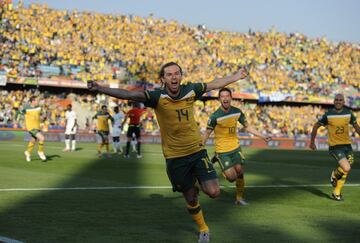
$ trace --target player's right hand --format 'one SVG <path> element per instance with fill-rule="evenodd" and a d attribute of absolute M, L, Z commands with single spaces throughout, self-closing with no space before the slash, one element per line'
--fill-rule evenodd
<path fill-rule="evenodd" d="M 314 142 L 310 142 L 310 146 L 309 144 L 310 149 L 315 150 L 317 150 L 317 148 Z"/>

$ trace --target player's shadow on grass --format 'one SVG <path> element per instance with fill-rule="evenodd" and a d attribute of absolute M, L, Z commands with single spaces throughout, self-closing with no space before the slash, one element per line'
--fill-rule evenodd
<path fill-rule="evenodd" d="M 310 186 L 312 185 L 306 186 L 308 185 L 302 185 L 299 183 L 294 181 L 278 179 L 275 179 L 274 182 L 275 185 L 289 185 L 291 188 L 291 185 L 294 189 L 308 192 L 320 197 L 331 199 L 331 197 L 327 194 L 322 191 L 315 186 Z"/>
<path fill-rule="evenodd" d="M 159 160 L 165 162 L 158 147 L 148 145 L 149 155 L 144 151 L 144 156 L 140 161 L 135 158 L 127 159 L 120 157 L 109 159 L 96 159 L 95 155 L 89 159 L 85 156 L 86 151 L 81 152 L 86 159 L 79 158 L 77 164 L 83 168 L 65 166 L 69 161 L 64 161 L 64 165 L 67 169 L 58 174 L 60 183 L 51 186 L 60 190 L 51 190 L 33 193 L 27 192 L 19 199 L 13 194 L 7 193 L 1 194 L 2 200 L 12 204 L 7 209 L 2 207 L 0 214 L 0 228 L 1 234 L 27 242 L 175 242 L 196 242 L 197 228 L 187 213 L 185 201 L 180 193 L 172 193 L 170 188 L 164 189 L 155 187 L 170 185 L 166 177 L 165 166 Z M 270 209 L 275 206 L 287 203 L 287 195 L 296 195 L 296 190 L 306 190 L 318 196 L 324 196 L 322 192 L 316 189 L 302 188 L 287 190 L 280 188 L 246 188 L 244 197 L 249 199 L 250 207 L 234 206 L 235 189 L 232 183 L 229 187 L 222 178 L 220 183 L 224 185 L 220 197 L 214 200 L 200 192 L 200 202 L 212 231 L 214 242 L 285 242 L 307 242 L 299 234 L 282 228 L 272 222 L 276 221 L 272 214 L 261 216 L 263 220 L 249 219 L 243 216 L 252 212 L 252 208 L 259 209 L 266 213 L 268 209 L 263 205 L 270 205 Z M 296 165 L 285 167 L 288 160 L 283 163 L 268 164 L 258 163 L 251 173 L 260 175 L 259 185 L 296 184 L 307 174 L 311 167 L 300 173 L 293 169 Z M 354 239 L 358 236 L 350 237 L 346 236 L 338 237 L 336 228 L 330 225 L 328 235 L 333 241 Z M 360 226 L 346 215 L 342 225 Z M 41 174 L 46 179 L 50 176 L 57 175 L 57 170 L 52 170 Z M 47 180 L 42 184 L 34 184 L 38 187 L 49 187 Z M 282 174 L 295 180 L 281 180 Z M 300 205 L 295 201 L 291 201 L 293 209 Z M 158 150 L 158 155 L 154 157 L 154 148 Z M 145 189 L 140 186 L 155 186 Z M 33 181 L 33 174 L 31 174 L 29 181 Z M 270 155 L 265 154 L 265 161 Z M 255 185 L 249 181 L 248 186 Z M 239 208 L 243 209 L 239 214 Z M 70 188 L 80 188 L 75 190 Z"/>
<path fill-rule="evenodd" d="M 46 161 L 52 161 L 57 158 L 61 158 L 61 156 L 57 154 L 53 154 L 55 155 L 47 155 L 46 157 Z"/>
<path fill-rule="evenodd" d="M 333 200 L 330 196 L 330 195 L 325 193 L 317 188 L 312 186 L 308 186 L 310 187 L 298 187 L 299 190 L 301 190 L 309 192 L 317 196 L 324 198 Z"/>

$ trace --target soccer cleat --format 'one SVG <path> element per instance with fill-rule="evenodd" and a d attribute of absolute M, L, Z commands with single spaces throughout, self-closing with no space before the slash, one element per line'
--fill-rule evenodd
<path fill-rule="evenodd" d="M 64 151 L 62 152 L 69 152 L 71 150 L 67 148 L 66 148 L 62 150 Z"/>
<path fill-rule="evenodd" d="M 24 153 L 26 157 L 26 161 L 28 162 L 32 162 L 31 161 L 30 153 L 27 151 L 24 152 Z"/>
<path fill-rule="evenodd" d="M 44 153 L 42 152 L 38 152 L 38 154 L 40 158 L 42 161 L 46 161 L 46 157 Z"/>
<path fill-rule="evenodd" d="M 141 154 L 137 154 L 137 158 L 142 158 L 142 155 Z"/>
<path fill-rule="evenodd" d="M 244 206 L 249 205 L 249 203 L 243 199 L 239 199 L 241 200 L 237 200 L 233 203 L 236 205 L 239 205 Z"/>
<path fill-rule="evenodd" d="M 344 201 L 344 200 L 341 194 L 337 195 L 333 192 L 332 194 L 332 198 L 337 201 Z"/>
<path fill-rule="evenodd" d="M 206 232 L 200 232 L 199 237 L 199 238 L 198 242 L 201 243 L 206 243 L 210 242 L 210 235 L 208 231 L 204 231 Z"/>
<path fill-rule="evenodd" d="M 334 175 L 334 171 L 332 171 L 331 175 L 330 182 L 333 187 L 336 187 L 337 185 L 337 180 L 335 176 Z"/>

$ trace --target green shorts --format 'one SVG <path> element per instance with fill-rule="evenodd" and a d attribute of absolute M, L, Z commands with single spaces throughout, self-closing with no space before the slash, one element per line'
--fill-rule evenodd
<path fill-rule="evenodd" d="M 37 139 L 36 135 L 38 135 L 36 134 L 42 131 L 38 129 L 31 129 L 31 130 L 27 132 L 35 139 Z"/>
<path fill-rule="evenodd" d="M 245 160 L 245 158 L 243 154 L 240 145 L 239 147 L 229 152 L 221 153 L 215 153 L 213 160 L 212 158 L 213 163 L 218 162 L 223 172 L 228 169 L 232 167 L 237 164 L 243 164 Z"/>
<path fill-rule="evenodd" d="M 206 150 L 202 150 L 193 154 L 182 157 L 176 158 L 166 159 L 167 171 L 168 176 L 173 188 L 173 191 L 184 192 L 190 190 L 198 180 L 200 184 L 205 181 L 218 178 L 216 172 L 208 157 Z"/>
<path fill-rule="evenodd" d="M 98 136 L 99 134 L 100 140 L 98 140 L 98 143 L 104 143 L 102 144 L 107 143 L 108 143 L 108 141 L 109 131 L 97 131 Z"/>
<path fill-rule="evenodd" d="M 350 162 L 348 163 L 353 164 L 354 162 L 354 154 L 352 148 L 350 144 L 343 144 L 345 145 L 340 145 L 330 146 L 329 148 L 329 152 L 330 154 L 337 162 L 344 158 L 345 158 Z"/>

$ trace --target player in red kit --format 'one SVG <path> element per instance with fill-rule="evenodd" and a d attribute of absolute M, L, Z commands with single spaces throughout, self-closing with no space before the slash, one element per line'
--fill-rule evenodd
<path fill-rule="evenodd" d="M 140 104 L 136 102 L 135 102 L 132 109 L 128 111 L 123 122 L 122 127 L 128 119 L 129 118 L 130 119 L 127 134 L 127 141 L 126 146 L 125 157 L 128 158 L 130 157 L 129 152 L 130 148 L 130 144 L 134 134 L 136 138 L 137 142 L 137 158 L 141 158 L 142 157 L 140 148 L 141 144 L 141 135 L 140 130 L 141 120 L 140 120 L 142 115 L 145 111 L 147 109 L 141 108 L 140 109 Z"/>

